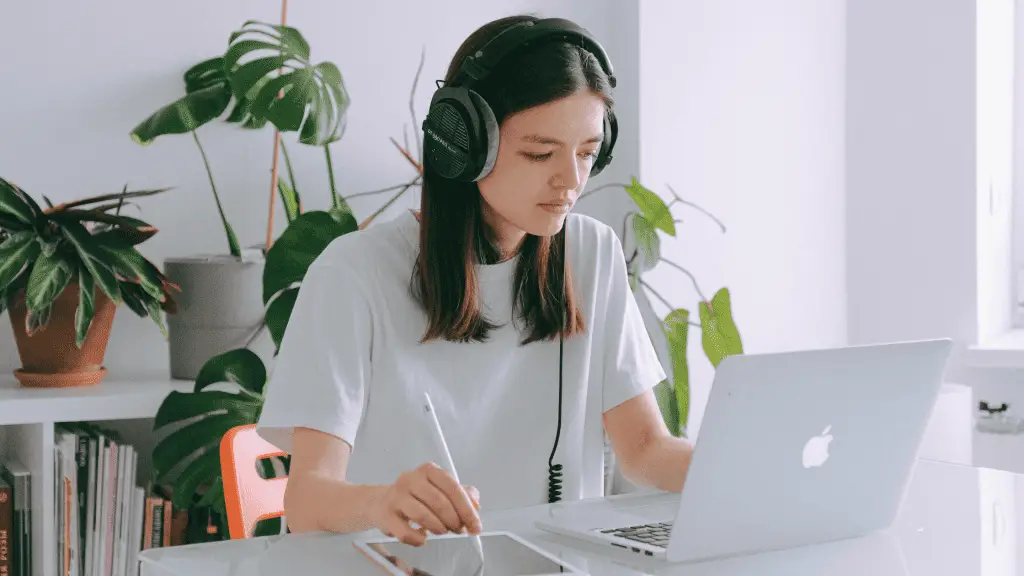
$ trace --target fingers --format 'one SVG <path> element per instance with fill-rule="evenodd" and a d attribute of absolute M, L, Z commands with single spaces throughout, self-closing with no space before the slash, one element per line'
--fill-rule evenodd
<path fill-rule="evenodd" d="M 470 532 L 476 534 L 480 532 L 482 528 L 479 517 L 473 504 L 463 487 L 457 483 L 449 473 L 433 465 L 433 467 L 428 468 L 428 477 L 431 483 L 443 493 L 454 507 L 460 520 L 458 524 L 460 528 L 464 524 Z"/>
<path fill-rule="evenodd" d="M 397 539 L 401 542 L 413 546 L 422 546 L 426 541 L 427 537 L 426 528 L 415 529 L 405 520 L 397 514 L 391 514 L 385 527 L 384 533 Z"/>
<path fill-rule="evenodd" d="M 465 524 L 456 509 L 446 494 L 428 478 L 424 477 L 421 482 L 417 483 L 410 488 L 411 495 L 431 511 L 446 527 L 445 531 L 460 532 Z"/>
<path fill-rule="evenodd" d="M 469 485 L 465 485 L 464 488 L 471 499 L 475 510 L 479 511 L 480 507 L 480 495 L 478 490 L 475 486 Z"/>
<path fill-rule="evenodd" d="M 415 492 L 400 504 L 400 508 L 403 516 L 436 534 L 443 534 L 449 531 L 452 527 L 446 525 L 434 510 L 430 503 L 423 502 Z M 438 493 L 438 496 L 444 497 Z M 452 513 L 454 516 L 454 509 Z"/>

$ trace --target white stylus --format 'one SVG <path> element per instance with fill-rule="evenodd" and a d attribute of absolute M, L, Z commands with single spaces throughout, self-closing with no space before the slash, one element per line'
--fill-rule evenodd
<path fill-rule="evenodd" d="M 452 475 L 457 483 L 461 486 L 461 484 L 436 414 L 428 393 L 424 391 L 424 411 L 428 413 L 432 423 L 432 427 L 435 443 L 443 459 L 440 465 Z M 482 544 L 479 535 L 472 535 L 471 537 L 479 554 L 481 561 L 483 561 L 483 557 Z"/>

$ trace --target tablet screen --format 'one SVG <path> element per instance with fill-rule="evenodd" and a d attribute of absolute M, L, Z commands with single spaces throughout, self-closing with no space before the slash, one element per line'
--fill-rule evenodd
<path fill-rule="evenodd" d="M 423 546 L 417 547 L 398 542 L 371 543 L 366 545 L 406 574 L 421 576 L 520 576 L 559 573 L 562 566 L 512 538 L 502 534 L 481 535 L 484 562 L 481 563 L 479 555 L 470 538 L 458 537 L 428 539 Z"/>

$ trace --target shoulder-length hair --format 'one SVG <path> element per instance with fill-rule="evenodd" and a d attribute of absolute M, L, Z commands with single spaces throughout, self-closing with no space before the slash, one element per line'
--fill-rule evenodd
<path fill-rule="evenodd" d="M 501 257 L 493 232 L 484 220 L 482 200 L 477 183 L 447 180 L 432 173 L 430 162 L 425 158 L 421 199 L 419 252 L 413 276 L 413 291 L 427 313 L 428 323 L 422 340 L 483 341 L 496 325 L 482 315 L 479 305 L 479 284 L 476 275 L 476 265 L 496 263 Z M 595 57 L 579 47 L 563 42 L 549 42 L 515 52 L 498 64 L 497 69 L 473 88 L 492 108 L 499 126 L 512 114 L 587 90 L 599 95 L 610 111 L 613 104 L 610 83 Z M 553 238 L 527 234 L 519 250 L 514 279 L 514 300 L 517 313 L 528 331 L 521 344 L 570 336 L 585 330 L 585 323 L 574 294 L 572 276 L 566 261 L 565 226 Z M 517 15 L 494 20 L 477 29 L 462 44 L 451 61 L 444 82 L 449 85 L 463 60 L 508 27 L 537 17 L 530 15 Z"/>

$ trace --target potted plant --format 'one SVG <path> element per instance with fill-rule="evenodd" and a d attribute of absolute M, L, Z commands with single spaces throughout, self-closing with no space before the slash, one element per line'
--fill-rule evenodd
<path fill-rule="evenodd" d="M 659 301 L 669 309 L 664 318 L 646 319 L 648 332 L 653 342 L 665 345 L 657 352 L 669 378 L 655 386 L 654 390 L 664 422 L 674 436 L 686 438 L 690 404 L 688 353 L 689 328 L 700 328 L 702 349 L 712 366 L 716 368 L 724 357 L 743 353 L 742 341 L 732 314 L 731 297 L 728 288 L 720 288 L 709 300 L 694 275 L 681 265 L 662 256 L 659 232 L 675 238 L 677 222 L 670 209 L 677 204 L 688 206 L 701 212 L 714 221 L 724 233 L 725 225 L 713 215 L 696 205 L 683 199 L 669 186 L 672 199 L 668 204 L 657 194 L 644 186 L 634 176 L 630 184 L 610 183 L 586 192 L 581 199 L 606 188 L 623 188 L 638 208 L 624 215 L 622 237 L 627 248 L 627 270 L 630 287 L 634 292 L 641 290 Z M 662 263 L 671 266 L 689 279 L 699 298 L 698 322 L 692 322 L 690 310 L 675 306 L 644 279 L 643 275 Z M 610 468 L 620 491 L 630 491 L 636 488 L 613 463 Z M 606 438 L 606 456 L 613 456 Z M 654 317 L 653 311 L 648 306 L 645 316 Z"/>
<path fill-rule="evenodd" d="M 44 195 L 45 209 L 16 185 L 0 178 L 0 312 L 8 309 L 22 365 L 14 374 L 23 386 L 35 387 L 85 386 L 98 383 L 107 374 L 103 362 L 116 307 L 122 302 L 141 317 L 150 317 L 166 336 L 162 313 L 174 313 L 175 302 L 170 291 L 178 289 L 135 247 L 155 234 L 156 229 L 144 221 L 118 214 L 126 199 L 156 194 L 167 190 L 127 191 L 83 199 L 54 206 Z"/>
<path fill-rule="evenodd" d="M 332 207 L 342 219 L 346 211 L 335 188 L 328 145 L 342 136 L 349 99 L 337 67 L 330 62 L 312 63 L 307 42 L 295 28 L 248 21 L 231 35 L 225 54 L 200 62 L 184 73 L 185 94 L 139 123 L 130 134 L 134 140 L 146 146 L 162 135 L 190 133 L 199 149 L 227 240 L 227 253 L 202 254 L 165 259 L 167 277 L 183 288 L 177 316 L 168 319 L 171 377 L 195 380 L 206 359 L 249 343 L 261 325 L 264 312 L 260 287 L 273 224 L 273 205 L 268 220 L 266 246 L 243 250 L 229 222 L 217 190 L 209 160 L 199 140 L 196 129 L 223 116 L 233 101 L 234 105 L 224 121 L 257 131 L 269 123 L 276 128 L 272 190 L 279 190 L 288 210 L 299 204 L 293 177 L 290 186 L 277 179 L 277 144 L 280 132 L 299 132 L 299 143 L 324 147 L 332 193 Z"/>

